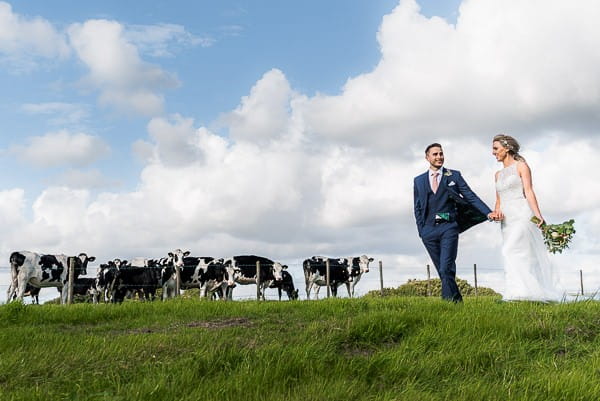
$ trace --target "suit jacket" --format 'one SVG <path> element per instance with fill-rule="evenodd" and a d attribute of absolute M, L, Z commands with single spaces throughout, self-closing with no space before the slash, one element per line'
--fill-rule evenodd
<path fill-rule="evenodd" d="M 456 218 L 459 228 L 460 233 L 475 225 L 487 220 L 487 216 L 492 210 L 471 190 L 459 171 L 442 168 L 442 176 L 439 187 L 444 186 L 448 192 L 449 198 L 454 201 L 456 208 Z M 427 213 L 428 197 L 433 194 L 430 187 L 428 171 L 414 178 L 414 212 L 418 230 L 420 236 L 422 228 L 425 226 L 425 217 Z"/>

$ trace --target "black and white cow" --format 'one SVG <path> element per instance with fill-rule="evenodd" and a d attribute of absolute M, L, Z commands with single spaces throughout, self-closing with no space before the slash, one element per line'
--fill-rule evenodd
<path fill-rule="evenodd" d="M 321 286 L 327 286 L 326 273 L 326 264 L 329 260 L 329 272 L 331 293 L 335 298 L 337 295 L 337 288 L 343 283 L 348 282 L 351 278 L 351 268 L 348 264 L 344 264 L 344 259 L 327 258 L 320 256 L 314 256 L 309 259 L 304 260 L 303 265 L 303 270 L 305 279 L 307 299 L 310 299 L 310 294 L 313 288 L 315 289 L 315 297 L 318 298 L 318 293 Z"/>
<path fill-rule="evenodd" d="M 269 288 L 278 288 L 278 297 L 281 302 L 282 292 L 285 291 L 287 295 L 289 300 L 297 300 L 299 297 L 298 289 L 295 289 L 293 278 L 290 273 L 287 272 L 287 270 L 282 270 L 282 281 L 273 280 Z"/>
<path fill-rule="evenodd" d="M 131 297 L 136 292 L 141 300 L 154 300 L 157 290 L 162 286 L 161 275 L 163 266 L 157 260 L 148 259 L 143 266 L 128 264 L 122 264 L 115 272 L 114 283 L 112 286 L 111 302 L 116 303 L 122 303 L 126 297 Z"/>
<path fill-rule="evenodd" d="M 259 293 L 261 298 L 265 300 L 265 289 L 269 287 L 273 281 L 283 281 L 282 273 L 287 266 L 264 257 L 252 255 L 242 255 L 229 258 L 225 260 L 225 267 L 233 267 L 235 274 L 234 281 L 239 284 L 244 285 L 253 284 L 257 284 L 257 262 L 260 262 L 260 284 Z M 227 298 L 232 300 L 232 293 L 233 287 L 227 287 Z"/>
<path fill-rule="evenodd" d="M 22 301 L 28 283 L 35 287 L 63 287 L 68 285 L 68 269 L 69 263 L 74 262 L 74 276 L 76 280 L 81 275 L 87 274 L 87 264 L 94 261 L 95 257 L 82 253 L 77 256 L 55 255 L 44 255 L 33 252 L 26 251 L 12 252 L 9 259 L 11 267 L 11 286 L 9 289 L 8 299 L 11 299 L 13 294 L 16 294 L 15 299 Z M 63 291 L 61 298 L 61 303 L 66 303 L 67 297 L 67 291 Z"/>
<path fill-rule="evenodd" d="M 101 300 L 104 302 L 110 302 L 112 297 L 116 274 L 119 268 L 123 265 L 127 265 L 127 260 L 114 259 L 113 261 L 109 261 L 105 264 L 101 264 L 98 269 L 95 284 L 96 292 L 92 302 L 97 303 Z"/>
<path fill-rule="evenodd" d="M 318 299 L 318 293 L 321 286 L 326 286 L 326 262 L 329 261 L 330 271 L 330 285 L 332 296 L 337 297 L 337 290 L 340 285 L 345 284 L 347 288 L 349 297 L 353 297 L 355 285 L 360 279 L 363 274 L 369 271 L 368 264 L 374 259 L 363 255 L 359 257 L 337 258 L 328 258 L 317 256 L 307 259 L 303 263 L 303 269 L 305 278 L 307 299 L 310 299 L 310 293 L 313 288 L 315 289 L 315 295 Z"/>
<path fill-rule="evenodd" d="M 225 266 L 223 259 L 219 259 L 212 257 L 195 257 L 183 256 L 183 265 L 179 267 L 180 275 L 180 289 L 184 289 L 199 288 L 199 296 L 212 298 L 215 293 L 222 295 L 228 286 L 234 286 L 234 269 L 230 266 Z M 163 268 L 163 296 L 171 297 L 175 294 L 176 288 L 176 283 L 175 262 Z M 177 260 L 174 252 L 174 256 L 173 260 Z"/>
<path fill-rule="evenodd" d="M 345 283 L 348 291 L 349 297 L 354 297 L 355 287 L 360 280 L 363 274 L 369 272 L 369 263 L 375 259 L 369 257 L 366 255 L 362 255 L 358 257 L 347 258 L 347 262 L 352 264 L 351 278 L 353 279 L 346 283 Z"/>
<path fill-rule="evenodd" d="M 177 249 L 168 253 L 168 258 L 161 260 L 161 274 L 160 281 L 163 292 L 162 295 L 162 300 L 174 297 L 176 292 L 176 270 L 179 270 L 180 274 L 184 266 L 184 258 L 188 256 L 191 252 L 187 251 L 182 251 L 181 249 Z M 194 273 L 190 273 L 191 280 L 193 280 Z"/>
<path fill-rule="evenodd" d="M 79 277 L 74 281 L 73 290 L 73 295 L 78 296 L 85 297 L 86 302 L 94 302 L 95 299 L 97 299 L 96 278 L 92 277 Z M 62 288 L 58 287 L 58 291 L 62 294 Z"/>

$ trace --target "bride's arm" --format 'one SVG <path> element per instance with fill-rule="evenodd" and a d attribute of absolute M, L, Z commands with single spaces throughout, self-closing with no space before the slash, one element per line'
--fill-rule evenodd
<path fill-rule="evenodd" d="M 519 162 L 517 165 L 517 169 L 521 178 L 523 184 L 524 194 L 527 200 L 530 207 L 534 214 L 540 221 L 539 226 L 543 224 L 544 220 L 538 205 L 537 199 L 533 189 L 532 182 L 531 171 L 527 163 L 523 162 Z"/>
<path fill-rule="evenodd" d="M 497 191 L 496 192 L 496 201 L 494 209 L 495 218 L 498 220 L 503 220 L 504 216 L 501 210 L 501 201 Z M 495 181 L 497 181 L 498 176 L 499 172 L 495 172 Z"/>

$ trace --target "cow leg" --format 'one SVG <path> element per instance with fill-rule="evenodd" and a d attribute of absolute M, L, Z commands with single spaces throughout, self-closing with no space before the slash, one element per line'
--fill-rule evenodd
<path fill-rule="evenodd" d="M 282 291 L 281 287 L 278 287 L 278 293 L 279 301 L 281 301 L 282 295 Z M 289 295 L 288 296 L 289 298 Z"/>
<path fill-rule="evenodd" d="M 319 285 L 315 285 L 314 290 L 314 297 L 315 299 L 319 299 L 319 293 L 321 286 Z"/>
<path fill-rule="evenodd" d="M 13 301 L 16 296 L 16 295 L 15 291 L 16 287 L 12 281 L 11 279 L 7 292 L 7 303 Z"/>
<path fill-rule="evenodd" d="M 100 290 L 96 289 L 93 293 L 92 296 L 92 300 L 93 304 L 98 304 L 99 302 L 100 295 L 102 290 Z"/>
<path fill-rule="evenodd" d="M 16 291 L 13 297 L 15 299 L 22 302 L 26 291 L 27 281 L 24 277 L 19 277 Z"/>
<path fill-rule="evenodd" d="M 16 296 L 17 288 L 17 278 L 15 273 L 11 271 L 11 279 L 7 292 L 7 302 L 13 301 Z"/>
<path fill-rule="evenodd" d="M 316 294 L 317 294 L 316 290 L 317 286 L 316 287 L 314 280 L 313 282 L 312 280 L 308 282 L 306 286 L 307 300 L 310 300 L 310 294 L 314 287 L 315 293 Z"/>
<path fill-rule="evenodd" d="M 61 300 L 61 304 L 65 304 L 67 303 L 68 291 L 69 285 L 69 281 L 67 280 L 63 285 L 60 296 Z"/>
<path fill-rule="evenodd" d="M 220 288 L 217 288 L 216 292 L 221 300 L 226 301 L 227 299 L 226 295 L 228 286 L 227 282 L 223 281 L 219 287 Z"/>
<path fill-rule="evenodd" d="M 228 285 L 226 289 L 226 299 L 228 300 L 232 300 L 233 298 L 233 287 Z"/>

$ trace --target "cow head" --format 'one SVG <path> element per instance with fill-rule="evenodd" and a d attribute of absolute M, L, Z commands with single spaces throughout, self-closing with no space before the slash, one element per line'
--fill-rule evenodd
<path fill-rule="evenodd" d="M 283 277 L 282 273 L 284 269 L 287 269 L 287 265 L 282 265 L 281 263 L 277 262 L 273 262 L 272 268 L 273 272 L 273 275 L 276 281 L 280 281 L 284 278 Z"/>
<path fill-rule="evenodd" d="M 180 249 L 176 249 L 175 251 L 171 252 L 168 253 L 168 255 L 171 259 L 172 263 L 175 268 L 179 268 L 183 267 L 184 263 L 184 257 L 188 256 L 190 253 L 190 251 L 185 251 L 185 252 Z"/>
<path fill-rule="evenodd" d="M 228 287 L 236 287 L 235 281 L 236 277 L 240 274 L 240 269 L 233 267 L 233 259 L 225 261 L 222 259 L 218 259 L 219 263 L 223 265 L 225 271 L 225 275 L 224 280 Z"/>
<path fill-rule="evenodd" d="M 358 264 L 359 270 L 360 268 L 360 274 L 369 272 L 369 262 L 373 262 L 374 258 L 370 258 L 366 255 L 361 255 L 360 257 L 354 258 Z M 353 263 L 354 265 L 354 260 Z"/>
<path fill-rule="evenodd" d="M 128 263 L 128 261 L 126 260 L 121 260 L 117 258 L 110 262 L 108 263 L 112 263 L 117 269 L 119 269 L 123 266 L 127 265 Z"/>
<path fill-rule="evenodd" d="M 70 260 L 74 260 L 75 266 L 75 274 L 78 275 L 86 275 L 87 273 L 87 268 L 88 262 L 93 262 L 96 258 L 93 256 L 88 256 L 88 255 L 84 253 L 80 253 L 77 257 L 73 257 L 68 259 L 70 262 Z"/>

